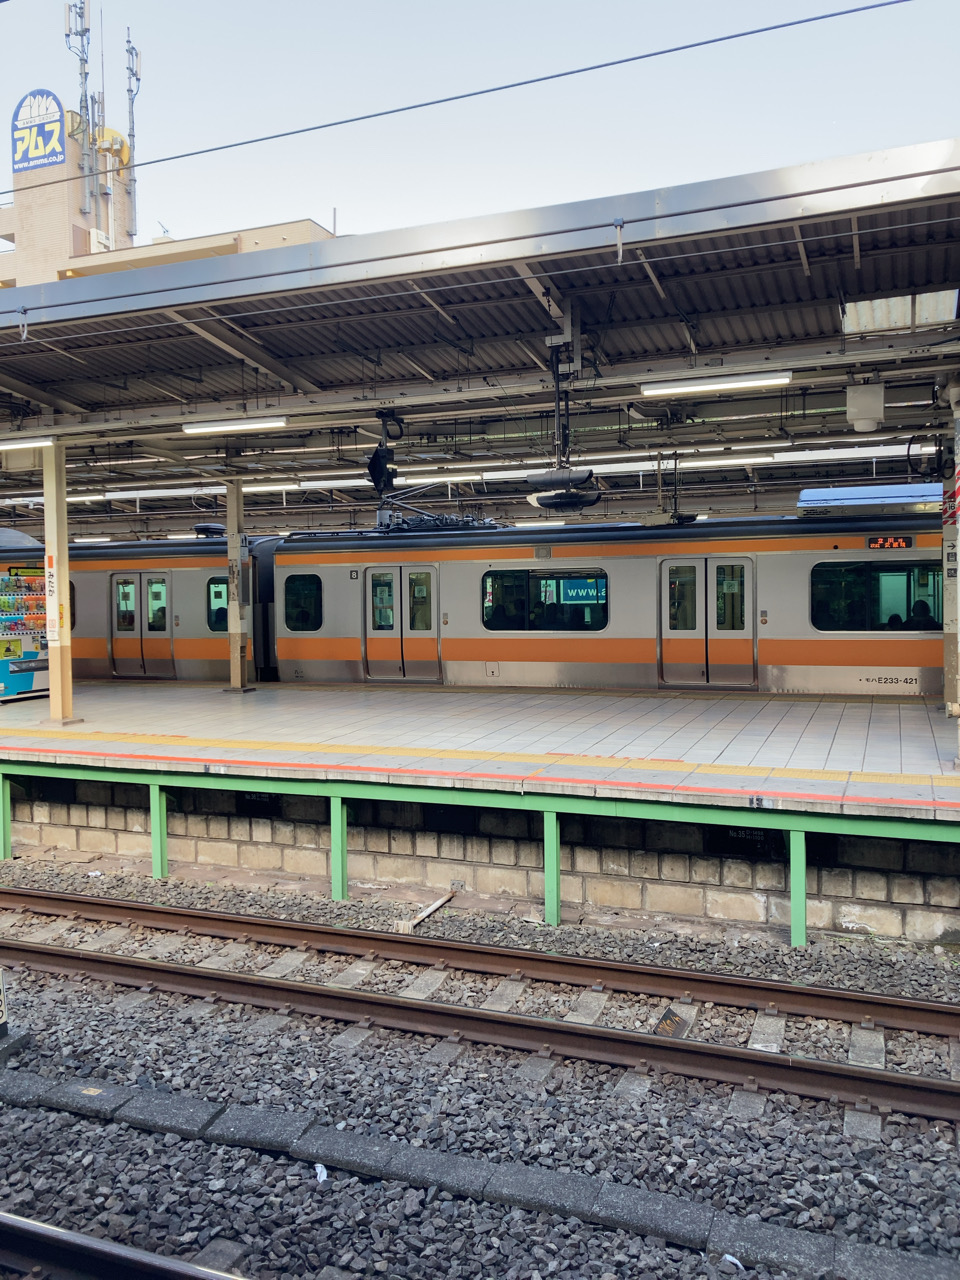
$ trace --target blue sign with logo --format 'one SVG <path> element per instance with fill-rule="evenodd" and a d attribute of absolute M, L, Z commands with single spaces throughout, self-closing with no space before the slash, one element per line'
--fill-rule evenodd
<path fill-rule="evenodd" d="M 560 579 L 560 603 L 564 605 L 569 604 L 590 604 L 606 602 L 606 580 L 602 579 L 599 583 L 596 579 Z"/>
<path fill-rule="evenodd" d="M 59 100 L 51 91 L 35 90 L 23 97 L 15 109 L 12 122 L 13 173 L 60 164 L 65 161 L 65 113 Z"/>

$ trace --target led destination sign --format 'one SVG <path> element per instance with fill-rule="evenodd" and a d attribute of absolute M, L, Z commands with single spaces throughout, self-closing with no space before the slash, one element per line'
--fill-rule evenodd
<path fill-rule="evenodd" d="M 867 548 L 873 550 L 888 550 L 911 549 L 913 545 L 913 536 L 895 535 L 881 535 L 867 539 Z"/>

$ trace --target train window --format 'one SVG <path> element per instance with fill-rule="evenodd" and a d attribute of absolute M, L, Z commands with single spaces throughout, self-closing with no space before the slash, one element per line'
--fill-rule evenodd
<path fill-rule="evenodd" d="M 484 574 L 482 582 L 482 619 L 486 630 L 526 630 L 528 623 L 528 571 L 492 571 Z"/>
<path fill-rule="evenodd" d="M 554 572 L 520 571 L 490 571 L 484 575 L 482 590 L 483 624 L 487 630 L 593 631 L 605 629 L 608 619 L 607 575 L 589 570 Z"/>
<path fill-rule="evenodd" d="M 71 580 L 69 583 L 69 604 L 70 630 L 73 631 L 76 626 L 76 592 L 75 583 Z"/>
<path fill-rule="evenodd" d="M 431 576 L 429 571 L 409 571 L 409 625 L 411 631 L 430 631 L 432 626 Z"/>
<path fill-rule="evenodd" d="M 822 563 L 814 566 L 811 573 L 811 622 L 819 631 L 942 631 L 942 568 L 939 562 L 914 563 L 860 562 Z"/>
<path fill-rule="evenodd" d="M 392 572 L 371 574 L 372 608 L 373 613 L 372 626 L 373 631 L 391 631 L 394 627 L 394 576 Z"/>
<path fill-rule="evenodd" d="M 132 580 L 116 579 L 115 583 L 116 595 L 115 603 L 116 613 L 116 632 L 132 632 L 136 630 L 136 583 Z"/>
<path fill-rule="evenodd" d="M 167 583 L 165 579 L 147 578 L 147 631 L 152 632 L 165 632 L 167 625 Z"/>
<path fill-rule="evenodd" d="M 697 626 L 697 610 L 696 591 L 697 570 L 695 565 L 674 565 L 668 567 L 669 631 L 695 630 Z"/>
<path fill-rule="evenodd" d="M 740 564 L 716 565 L 716 626 L 718 631 L 740 631 L 744 629 L 745 594 L 744 585 L 744 566 Z"/>
<path fill-rule="evenodd" d="M 209 579 L 207 583 L 207 623 L 208 629 L 214 632 L 228 632 L 228 578 L 222 577 Z"/>
<path fill-rule="evenodd" d="M 284 586 L 284 617 L 286 628 L 291 631 L 318 631 L 322 624 L 322 585 L 320 577 L 315 574 L 299 574 L 287 576 Z"/>

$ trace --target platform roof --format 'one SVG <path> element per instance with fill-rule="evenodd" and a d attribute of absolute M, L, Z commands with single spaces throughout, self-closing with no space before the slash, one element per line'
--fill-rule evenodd
<path fill-rule="evenodd" d="M 600 477 L 607 495 L 596 515 L 618 515 L 646 504 L 655 456 L 677 451 L 686 489 L 702 503 L 757 503 L 821 480 L 903 476 L 906 438 L 929 448 L 947 415 L 935 406 L 936 388 L 960 363 L 956 294 L 960 281 L 960 140 L 955 139 L 711 182 L 86 278 L 0 292 L 0 436 L 54 434 L 70 440 L 70 482 L 80 522 L 146 528 L 145 513 L 183 513 L 218 503 L 217 495 L 186 492 L 239 474 L 259 490 L 248 495 L 263 528 L 364 519 L 373 493 L 362 486 L 363 455 L 379 436 L 378 409 L 395 409 L 407 427 L 396 453 L 401 470 L 450 480 L 423 500 L 499 512 L 518 511 L 524 483 L 509 472 L 550 454 L 553 400 L 549 340 L 579 325 L 582 367 L 568 379 L 575 451 L 610 471 Z M 855 437 L 844 410 L 850 380 L 885 383 L 887 418 L 877 435 Z M 789 371 L 785 386 L 695 395 L 647 394 L 649 384 Z M 285 416 L 286 428 L 199 437 L 183 434 L 183 425 L 244 419 L 246 424 Z M 32 474 L 4 472 L 0 501 L 37 492 Z M 110 497 L 161 486 L 185 489 L 174 497 Z M 344 487 L 299 490 L 299 482 L 340 480 Z M 29 522 L 23 503 L 6 509 Z M 485 478 L 454 483 L 457 472 Z"/>

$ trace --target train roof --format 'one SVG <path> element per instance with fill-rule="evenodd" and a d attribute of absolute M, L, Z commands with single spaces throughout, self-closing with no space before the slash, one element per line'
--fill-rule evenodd
<path fill-rule="evenodd" d="M 735 519 L 699 520 L 692 523 L 649 526 L 633 522 L 528 528 L 517 527 L 449 529 L 433 530 L 385 529 L 307 532 L 290 535 L 277 544 L 277 555 L 382 548 L 412 549 L 425 547 L 488 546 L 590 544 L 601 542 L 646 542 L 741 538 L 791 538 L 830 534 L 861 533 L 865 536 L 892 531 L 903 533 L 941 530 L 940 512 L 856 517 L 797 515 L 740 517 Z"/>

